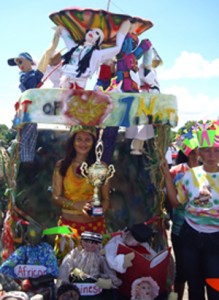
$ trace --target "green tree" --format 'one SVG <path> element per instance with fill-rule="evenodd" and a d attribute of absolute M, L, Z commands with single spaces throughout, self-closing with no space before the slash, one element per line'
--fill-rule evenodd
<path fill-rule="evenodd" d="M 14 139 L 15 135 L 16 135 L 16 131 L 12 129 L 10 129 L 4 124 L 0 124 L 0 140 L 1 140 L 3 145 L 1 146 L 7 146 L 12 139 Z"/>

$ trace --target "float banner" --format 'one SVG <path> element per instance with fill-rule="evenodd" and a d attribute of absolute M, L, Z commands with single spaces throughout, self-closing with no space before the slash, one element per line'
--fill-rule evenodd
<path fill-rule="evenodd" d="M 13 123 L 15 128 L 22 123 L 31 122 L 40 124 L 51 124 L 74 125 L 78 124 L 90 126 L 100 125 L 103 126 L 121 126 L 126 127 L 149 124 L 158 125 L 163 125 L 167 124 L 174 128 L 177 124 L 178 119 L 177 112 L 177 104 L 176 97 L 172 95 L 140 93 L 116 93 L 112 92 L 104 93 L 99 91 L 75 90 L 59 89 L 54 88 L 50 89 L 32 89 L 25 91 L 15 105 L 16 112 Z"/>

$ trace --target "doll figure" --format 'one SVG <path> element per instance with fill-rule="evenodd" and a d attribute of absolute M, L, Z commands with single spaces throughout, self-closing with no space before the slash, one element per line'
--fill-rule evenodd
<path fill-rule="evenodd" d="M 110 269 L 105 258 L 101 253 L 102 243 L 102 235 L 97 233 L 85 231 L 81 234 L 81 247 L 79 246 L 73 249 L 70 253 L 65 256 L 59 269 L 58 284 L 59 285 L 61 281 L 79 283 L 87 282 L 91 282 L 96 283 L 97 287 L 105 289 L 109 289 L 118 287 L 122 282 L 118 279 L 114 270 Z"/>
<path fill-rule="evenodd" d="M 117 83 L 122 82 L 121 90 L 125 92 L 129 92 L 138 93 L 140 90 L 141 81 L 140 83 L 139 73 L 138 60 L 143 56 L 143 62 L 149 61 L 146 65 L 151 65 L 151 57 L 152 45 L 149 39 L 145 39 L 140 42 L 140 44 L 137 35 L 133 34 L 130 28 L 130 32 L 126 36 L 124 41 L 120 52 L 117 56 L 117 71 L 116 73 L 117 77 L 116 79 Z M 154 136 L 154 131 L 152 125 L 145 125 L 143 126 L 132 126 L 126 129 L 126 138 L 130 138 L 133 139 L 131 146 L 131 154 L 137 155 L 141 155 L 144 151 L 144 141 Z"/>
<path fill-rule="evenodd" d="M 139 68 L 138 67 L 138 60 L 147 53 L 152 46 L 150 41 L 147 39 L 142 40 L 138 46 L 139 40 L 136 34 L 129 32 L 126 36 L 123 43 L 121 50 L 117 56 L 117 70 L 116 74 L 117 78 L 117 83 L 122 82 L 122 91 L 127 92 L 139 92 L 140 82 L 138 72 Z"/>
<path fill-rule="evenodd" d="M 105 49 L 100 49 L 100 46 L 103 41 L 104 37 L 103 31 L 101 29 L 97 28 L 90 29 L 86 34 L 84 39 L 81 43 L 77 44 L 72 38 L 69 33 L 65 28 L 62 28 L 62 32 L 61 35 L 69 51 L 63 56 L 64 60 L 62 69 L 63 75 L 60 81 L 60 87 L 64 88 L 85 89 L 86 84 L 89 77 L 93 75 L 95 71 L 97 71 L 101 64 L 115 57 L 119 52 L 122 46 L 125 37 L 130 27 L 130 21 L 126 20 L 121 25 L 116 37 L 116 45 Z"/>
<path fill-rule="evenodd" d="M 111 80 L 115 77 L 116 73 L 116 60 L 114 59 L 110 59 L 106 61 L 100 66 L 100 67 L 97 79 L 96 85 L 94 86 L 94 90 L 101 91 L 109 91 L 107 90 L 111 84 Z"/>
<path fill-rule="evenodd" d="M 105 246 L 105 255 L 108 263 L 111 268 L 115 270 L 119 273 L 125 273 L 127 269 L 132 266 L 132 262 L 135 256 L 135 252 L 136 250 L 142 254 L 145 258 L 152 259 L 157 253 L 150 247 L 149 242 L 153 234 L 153 230 L 148 226 L 143 223 L 139 224 L 135 224 L 128 228 L 123 231 L 121 235 L 118 235 L 112 238 Z M 134 250 L 127 254 L 118 254 L 118 249 L 120 244 L 125 245 Z"/>
<path fill-rule="evenodd" d="M 140 80 L 140 90 L 141 92 L 145 92 L 153 94 L 156 94 L 160 93 L 159 83 L 158 82 L 157 77 L 157 73 L 156 68 L 163 63 L 162 60 L 155 49 L 151 47 L 144 57 L 142 63 L 139 68 L 139 72 L 138 72 Z"/>
<path fill-rule="evenodd" d="M 17 57 L 8 59 L 8 65 L 11 66 L 17 66 L 20 70 L 20 76 L 19 80 L 20 82 L 19 87 L 22 93 L 23 92 L 29 89 L 36 88 L 40 87 L 42 85 L 42 81 L 41 81 L 43 77 L 50 60 L 52 55 L 56 48 L 58 44 L 60 33 L 60 28 L 57 28 L 51 45 L 44 53 L 38 64 L 35 70 L 33 67 L 35 64 L 32 57 L 28 52 L 24 52 L 20 53 Z"/>
<path fill-rule="evenodd" d="M 151 277 L 142 277 L 133 281 L 131 288 L 131 300 L 153 300 L 158 296 L 159 292 L 159 287 L 156 281 Z"/>
<path fill-rule="evenodd" d="M 58 277 L 58 264 L 56 256 L 51 245 L 43 241 L 42 236 L 42 231 L 35 225 L 20 220 L 16 225 L 15 231 L 18 235 L 13 237 L 18 241 L 20 238 L 20 246 L 4 261 L 0 267 L 0 273 L 15 279 L 37 278 L 42 276 L 54 278 Z"/>
<path fill-rule="evenodd" d="M 23 92 L 28 89 L 33 88 L 37 88 L 41 83 L 41 79 L 43 78 L 43 74 L 40 70 L 36 69 L 37 70 L 33 69 L 33 65 L 35 65 L 31 55 L 26 52 L 22 52 L 24 53 L 21 53 L 16 57 L 8 60 L 8 64 L 11 66 L 17 66 L 20 70 L 20 76 L 19 80 L 20 82 L 19 87 L 21 91 L 22 92 Z"/>
<path fill-rule="evenodd" d="M 58 275 L 58 265 L 56 256 L 51 245 L 46 242 L 42 241 L 42 233 L 41 229 L 37 226 L 29 223 L 25 221 L 24 224 L 19 222 L 16 224 L 17 240 L 20 238 L 21 245 L 4 261 L 0 267 L 0 273 L 5 275 L 16 280 L 20 279 L 21 285 L 23 290 L 30 290 L 36 288 L 41 288 L 43 285 L 46 289 L 54 285 L 54 280 Z"/>

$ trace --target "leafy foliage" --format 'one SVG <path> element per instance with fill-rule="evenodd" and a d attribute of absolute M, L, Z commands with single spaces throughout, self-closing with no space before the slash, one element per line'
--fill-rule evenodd
<path fill-rule="evenodd" d="M 4 124 L 0 124 L 0 139 L 2 142 L 3 146 L 4 146 L 8 145 L 11 140 L 14 139 L 15 135 L 16 135 L 16 131 L 12 129 L 10 129 Z"/>

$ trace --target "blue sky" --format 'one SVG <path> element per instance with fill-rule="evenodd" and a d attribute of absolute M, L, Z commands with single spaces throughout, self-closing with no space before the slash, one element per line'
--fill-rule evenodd
<path fill-rule="evenodd" d="M 111 0 L 110 5 L 110 12 L 128 14 L 132 16 L 136 16 L 151 20 L 154 26 L 143 34 L 139 38 L 149 38 L 165 63 L 157 70 L 162 93 L 177 95 L 179 122 L 178 127 L 182 126 L 187 120 L 199 120 L 205 118 L 211 119 L 219 117 L 219 50 L 218 19 L 219 0 L 186 0 L 182 1 L 176 0 L 136 0 L 132 1 L 124 0 Z M 19 97 L 20 93 L 18 86 L 18 75 L 19 71 L 17 67 L 8 67 L 7 59 L 16 56 L 21 52 L 28 51 L 34 58 L 39 59 L 46 48 L 50 45 L 54 32 L 51 28 L 55 25 L 48 17 L 50 13 L 69 7 L 76 6 L 83 8 L 107 9 L 108 0 L 83 0 L 77 1 L 71 0 L 42 0 L 34 1 L 24 0 L 20 1 L 15 0 L 11 1 L 0 1 L 1 17 L 0 21 L 2 36 L 0 51 L 0 67 L 1 71 L 0 90 L 0 124 L 7 124 L 10 128 L 14 113 L 14 104 Z M 64 48 L 61 41 L 57 49 Z"/>

